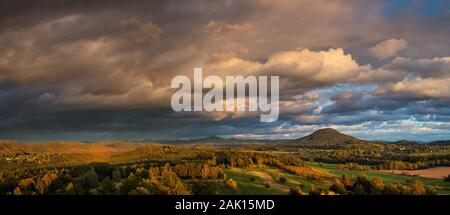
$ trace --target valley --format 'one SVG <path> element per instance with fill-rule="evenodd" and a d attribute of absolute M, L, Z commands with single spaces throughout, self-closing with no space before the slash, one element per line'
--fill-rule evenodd
<path fill-rule="evenodd" d="M 423 195 L 450 195 L 450 148 L 449 141 L 439 141 L 427 143 L 417 143 L 409 141 L 387 142 L 368 141 L 355 138 L 332 129 L 321 129 L 305 137 L 295 140 L 239 140 L 211 137 L 195 140 L 149 141 L 70 142 L 24 143 L 16 141 L 0 141 L 0 194 L 7 195 L 188 195 L 350 195 L 393 195 L 408 194 Z"/>

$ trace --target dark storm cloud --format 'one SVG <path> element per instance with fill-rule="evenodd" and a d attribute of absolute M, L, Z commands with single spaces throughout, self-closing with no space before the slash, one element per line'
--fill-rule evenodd
<path fill-rule="evenodd" d="M 412 115 L 418 120 L 437 122 L 426 126 L 442 129 L 447 128 L 448 117 L 449 79 L 449 21 L 448 5 L 442 5 L 444 9 L 423 11 L 417 1 L 394 8 L 389 2 L 361 1 L 269 1 L 265 0 L 243 1 L 224 0 L 220 1 L 195 0 L 189 1 L 132 1 L 38 0 L 34 1 L 0 1 L 0 138 L 35 139 L 76 139 L 77 135 L 84 139 L 199 137 L 215 134 L 230 135 L 277 135 L 285 133 L 303 132 L 323 126 L 338 125 L 366 129 L 365 124 L 381 129 L 379 122 L 400 123 L 394 121 L 409 119 Z M 281 78 L 280 121 L 268 124 L 260 123 L 258 114 L 233 113 L 174 113 L 170 107 L 170 80 L 180 74 L 191 76 L 194 66 L 203 66 L 206 74 L 278 74 Z M 327 98 L 315 91 L 346 83 L 350 85 L 376 85 L 372 90 L 359 91 L 355 89 L 334 93 Z M 385 45 L 376 53 L 387 54 L 382 60 L 372 57 L 370 50 L 385 41 L 403 41 L 402 47 Z M 298 128 L 308 125 L 307 129 Z"/>
<path fill-rule="evenodd" d="M 174 19 L 179 22 L 190 22 L 214 15 L 218 17 L 227 17 L 236 20 L 247 15 L 243 11 L 249 11 L 254 5 L 249 1 L 237 1 L 230 5 L 233 7 L 227 7 L 227 10 L 222 10 L 227 2 L 223 1 L 209 1 L 205 0 L 187 1 L 163 0 L 148 1 L 146 0 L 131 0 L 127 1 L 117 0 L 96 0 L 98 1 L 82 0 L 71 1 L 65 0 L 45 0 L 31 1 L 20 0 L 16 1 L 0 1 L 0 10 L 1 30 L 19 29 L 27 28 L 36 24 L 72 14 L 87 14 L 91 15 L 109 12 L 114 12 L 117 17 L 133 16 L 144 16 L 155 17 L 158 21 L 174 23 Z"/>

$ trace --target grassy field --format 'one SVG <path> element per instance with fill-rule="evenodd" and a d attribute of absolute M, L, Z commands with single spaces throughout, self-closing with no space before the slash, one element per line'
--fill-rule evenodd
<path fill-rule="evenodd" d="M 227 177 L 237 181 L 238 183 L 238 187 L 237 191 L 234 191 L 222 184 L 219 185 L 219 194 L 232 195 L 232 194 L 251 195 L 282 195 L 287 193 L 281 190 L 273 188 L 265 188 L 265 180 L 260 177 L 251 175 L 247 173 L 246 169 L 236 168 L 232 169 L 225 169 L 225 173 Z M 251 177 L 255 177 L 255 181 L 251 181 Z"/>
<path fill-rule="evenodd" d="M 219 185 L 219 194 L 266 195 L 284 195 L 288 194 L 291 187 L 298 186 L 305 192 L 308 192 L 312 187 L 316 189 L 327 189 L 331 184 L 330 182 L 322 183 L 305 179 L 303 177 L 288 173 L 280 169 L 266 166 L 268 167 L 248 170 L 249 169 L 238 168 L 226 169 L 224 174 L 238 182 L 238 187 L 237 191 L 234 191 L 222 184 Z M 382 172 L 375 170 L 364 171 L 341 169 L 339 165 L 335 164 L 321 164 L 314 162 L 309 162 L 306 164 L 333 177 L 340 177 L 345 174 L 353 178 L 362 173 L 366 174 L 371 179 L 375 177 L 379 177 L 386 183 L 398 183 L 407 185 L 411 183 L 415 180 L 419 180 L 423 182 L 425 186 L 432 186 L 436 188 L 439 194 L 450 194 L 450 182 L 445 182 L 439 179 L 433 179 L 416 176 L 412 176 Z M 281 175 L 287 179 L 285 183 L 280 183 L 275 179 Z M 269 180 L 272 184 L 272 188 L 266 188 L 265 185 Z M 253 176 L 256 181 L 250 181 Z"/>
<path fill-rule="evenodd" d="M 290 187 L 299 186 L 301 187 L 303 191 L 309 191 L 310 187 L 317 188 L 328 188 L 329 185 L 305 179 L 299 176 L 286 172 L 282 170 L 269 167 L 263 169 L 263 171 L 268 171 L 266 172 L 270 173 L 274 178 L 276 174 L 280 174 L 284 176 L 287 180 L 286 185 Z"/>
<path fill-rule="evenodd" d="M 374 177 L 379 177 L 386 183 L 394 183 L 409 184 L 415 180 L 419 180 L 423 182 L 425 186 L 434 186 L 437 190 L 439 194 L 443 194 L 450 195 L 450 182 L 445 182 L 440 179 L 434 179 L 426 178 L 418 176 L 412 176 L 397 174 L 382 172 L 375 170 L 364 171 L 341 169 L 340 170 L 339 165 L 335 164 L 321 164 L 314 162 L 309 162 L 308 165 L 312 166 L 333 176 L 340 177 L 345 174 L 351 177 L 355 177 L 361 173 L 365 174 L 371 179 Z"/>
<path fill-rule="evenodd" d="M 223 184 L 219 185 L 219 194 L 223 194 L 264 195 L 284 195 L 289 194 L 289 190 L 291 187 L 298 186 L 304 191 L 307 192 L 312 188 L 328 188 L 330 184 L 324 184 L 313 181 L 308 180 L 296 175 L 288 173 L 282 170 L 271 167 L 262 168 L 247 170 L 248 169 L 238 168 L 226 169 L 225 174 L 229 177 L 238 182 L 238 191 L 233 191 L 224 185 Z M 275 179 L 281 175 L 287 179 L 285 183 L 281 183 Z M 266 188 L 265 185 L 269 180 L 273 186 L 270 188 Z M 251 181 L 252 176 L 256 181 Z"/>

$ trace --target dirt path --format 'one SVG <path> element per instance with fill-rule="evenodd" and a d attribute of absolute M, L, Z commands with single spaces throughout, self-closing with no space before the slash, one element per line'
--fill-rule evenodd
<path fill-rule="evenodd" d="M 419 176 L 427 178 L 441 179 L 449 175 L 450 173 L 450 167 L 436 167 L 434 168 L 425 169 L 419 170 L 379 170 L 379 171 L 387 173 L 402 174 L 408 175 L 412 175 Z"/>

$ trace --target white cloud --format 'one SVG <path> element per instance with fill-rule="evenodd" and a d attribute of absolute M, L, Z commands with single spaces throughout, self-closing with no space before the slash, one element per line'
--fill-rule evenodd
<path fill-rule="evenodd" d="M 400 95 L 405 98 L 427 99 L 434 98 L 450 98 L 450 79 L 434 79 L 431 78 L 427 79 L 409 80 L 405 80 L 392 84 L 388 84 L 382 85 L 376 88 L 373 93 L 376 95 L 382 95 L 395 96 Z"/>
<path fill-rule="evenodd" d="M 235 57 L 226 58 L 226 60 L 205 65 L 207 73 L 218 75 L 279 75 L 281 80 L 283 91 L 286 95 L 301 93 L 306 90 L 318 87 L 329 86 L 338 83 L 349 83 L 359 76 L 359 74 L 370 69 L 370 66 L 361 66 L 354 60 L 350 54 L 345 54 L 343 49 L 338 48 L 321 51 L 314 51 L 306 49 L 290 51 L 276 52 L 270 55 L 266 62 L 262 63 L 258 61 L 254 61 L 246 60 Z"/>
<path fill-rule="evenodd" d="M 379 59 L 384 59 L 395 56 L 398 52 L 408 47 L 408 43 L 405 39 L 401 38 L 402 39 L 398 39 L 392 38 L 394 39 L 389 39 L 379 43 L 375 46 L 369 49 L 369 53 L 373 56 Z"/>

